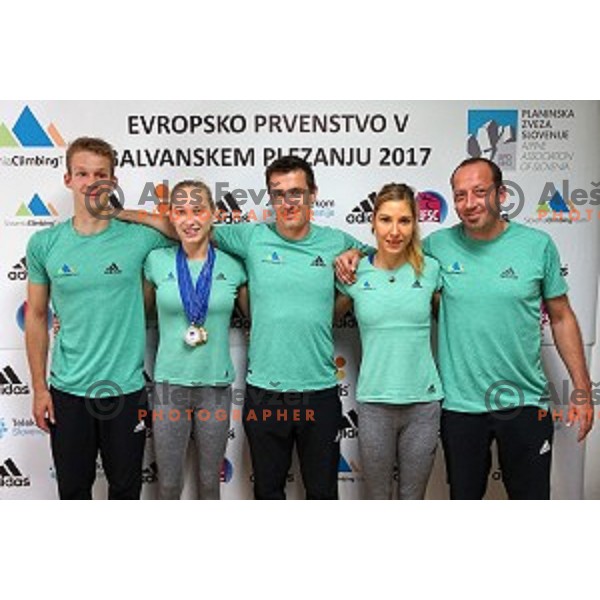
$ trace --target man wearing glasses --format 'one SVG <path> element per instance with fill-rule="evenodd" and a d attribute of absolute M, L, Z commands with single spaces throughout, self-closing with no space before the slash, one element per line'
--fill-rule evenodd
<path fill-rule="evenodd" d="M 367 251 L 367 247 L 340 230 L 314 225 L 311 221 L 311 214 L 317 191 L 313 170 L 307 162 L 297 157 L 287 156 L 276 160 L 266 169 L 266 183 L 276 214 L 276 223 L 248 223 L 215 227 L 214 236 L 220 248 L 244 259 L 249 279 L 251 329 L 244 413 L 244 424 L 250 447 L 254 473 L 254 491 L 256 499 L 285 499 L 286 478 L 291 465 L 293 448 L 296 444 L 307 499 L 338 499 L 339 431 L 343 413 L 337 387 L 332 330 L 335 291 L 334 284 L 334 262 L 337 255 L 351 248 Z"/>

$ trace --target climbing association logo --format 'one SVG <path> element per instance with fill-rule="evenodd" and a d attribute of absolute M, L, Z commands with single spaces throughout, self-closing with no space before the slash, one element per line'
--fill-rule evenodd
<path fill-rule="evenodd" d="M 535 214 L 530 218 L 525 220 L 526 222 L 565 223 L 571 223 L 579 221 L 587 222 L 587 219 L 581 219 L 581 214 L 577 209 L 571 199 L 561 193 L 558 189 L 554 189 L 552 194 L 549 198 L 543 193 L 535 209 Z"/>
<path fill-rule="evenodd" d="M 364 477 L 358 464 L 353 459 L 347 460 L 345 456 L 341 453 L 338 468 L 338 481 L 353 482 L 364 480 Z"/>
<path fill-rule="evenodd" d="M 66 144 L 56 125 L 52 122 L 44 129 L 30 108 L 27 104 L 23 109 L 12 128 L 9 129 L 5 122 L 0 121 L 0 148 L 35 147 L 65 147 Z"/>
<path fill-rule="evenodd" d="M 64 149 L 67 145 L 59 129 L 53 122 L 47 123 L 39 119 L 34 113 L 30 107 L 26 105 L 15 120 L 11 117 L 7 119 L 5 115 L 0 114 L 0 167 L 13 168 L 26 168 L 49 167 L 55 169 L 63 167 L 65 158 Z"/>
<path fill-rule="evenodd" d="M 505 171 L 516 171 L 516 155 L 518 136 L 518 110 L 485 110 L 477 109 L 468 111 L 468 123 L 467 154 L 473 158 L 486 158 L 494 162 Z"/>
<path fill-rule="evenodd" d="M 45 227 L 54 225 L 59 220 L 59 214 L 57 210 L 51 202 L 44 202 L 38 193 L 34 193 L 30 200 L 26 202 L 22 201 L 18 206 L 13 216 L 5 219 L 5 226 L 29 226 L 33 227 L 38 226 Z"/>

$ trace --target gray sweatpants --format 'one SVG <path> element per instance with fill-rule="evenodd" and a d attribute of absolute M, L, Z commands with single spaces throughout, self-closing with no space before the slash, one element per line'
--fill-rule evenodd
<path fill-rule="evenodd" d="M 231 387 L 192 387 L 173 385 L 163 382 L 156 382 L 153 403 L 153 436 L 158 475 L 159 499 L 179 499 L 183 488 L 184 468 L 187 448 L 192 432 L 198 460 L 198 493 L 200 499 L 220 499 L 220 475 L 228 437 L 231 402 Z"/>
<path fill-rule="evenodd" d="M 392 499 L 393 468 L 397 462 L 399 470 L 398 493 L 399 499 L 423 499 L 433 464 L 438 438 L 441 410 L 440 401 L 402 405 L 362 402 L 358 404 L 359 445 L 368 499 Z"/>

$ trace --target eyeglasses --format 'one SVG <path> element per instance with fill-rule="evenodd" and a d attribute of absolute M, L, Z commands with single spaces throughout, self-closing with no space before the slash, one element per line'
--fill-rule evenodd
<path fill-rule="evenodd" d="M 299 204 L 304 200 L 307 205 L 311 194 L 310 190 L 303 188 L 293 188 L 289 190 L 273 189 L 268 192 L 273 205 L 281 204 L 284 202 L 292 204 Z"/>

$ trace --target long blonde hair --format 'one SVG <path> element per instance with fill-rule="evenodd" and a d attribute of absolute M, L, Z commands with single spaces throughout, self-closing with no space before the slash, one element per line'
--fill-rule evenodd
<path fill-rule="evenodd" d="M 389 201 L 403 201 L 407 202 L 410 208 L 413 219 L 414 225 L 412 238 L 406 249 L 407 253 L 407 260 L 412 266 L 417 276 L 421 276 L 424 268 L 424 258 L 421 245 L 417 205 L 414 192 L 412 188 L 406 184 L 390 183 L 383 186 L 376 196 L 374 203 L 373 221 L 377 214 L 383 204 Z"/>

